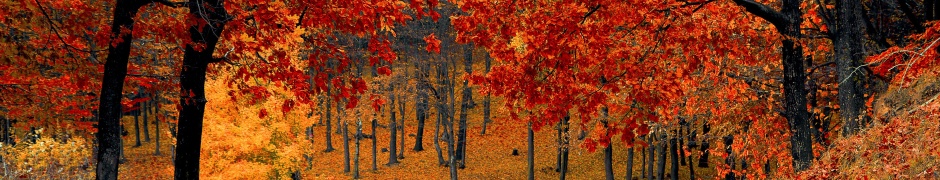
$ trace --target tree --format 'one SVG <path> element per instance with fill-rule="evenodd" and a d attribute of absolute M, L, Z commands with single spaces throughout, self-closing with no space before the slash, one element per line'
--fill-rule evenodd
<path fill-rule="evenodd" d="M 98 112 L 98 131 L 97 136 L 99 145 L 98 161 L 96 171 L 97 179 L 117 179 L 118 175 L 118 163 L 121 146 L 119 133 L 120 131 L 119 123 L 121 114 L 120 103 L 124 80 L 127 73 L 127 62 L 129 57 L 132 39 L 131 33 L 122 33 L 122 29 L 133 30 L 134 24 L 133 18 L 137 13 L 139 8 L 150 2 L 138 2 L 123 0 L 117 0 L 114 8 L 111 29 L 111 37 L 109 42 L 117 42 L 108 46 L 108 55 L 105 64 L 102 82 Z"/>
<path fill-rule="evenodd" d="M 863 9 L 861 1 L 844 0 L 836 1 L 836 22 L 831 31 L 833 45 L 834 57 L 838 68 L 839 90 L 839 104 L 842 120 L 845 124 L 843 127 L 843 136 L 855 134 L 867 119 L 864 114 L 865 106 L 864 102 L 866 96 L 864 90 L 866 80 L 866 76 L 863 71 L 858 70 L 862 63 L 864 54 L 863 47 L 863 24 L 862 17 Z"/>
<path fill-rule="evenodd" d="M 809 166 L 812 160 L 812 143 L 808 121 L 809 115 L 806 106 L 807 102 L 806 97 L 806 91 L 803 86 L 806 80 L 802 47 L 795 42 L 795 39 L 783 39 L 782 58 L 784 70 L 784 94 L 785 98 L 784 102 L 786 109 L 784 114 L 790 125 L 790 131 L 793 135 L 790 137 L 791 149 L 791 154 L 794 160 L 793 163 L 794 169 L 798 171 L 805 169 Z M 782 0 L 783 4 L 780 11 L 775 10 L 763 4 L 749 0 L 734 0 L 735 3 L 745 8 L 745 10 L 768 21 L 776 27 L 778 33 L 788 37 L 803 37 L 799 27 L 803 20 L 800 8 L 801 0 Z"/>

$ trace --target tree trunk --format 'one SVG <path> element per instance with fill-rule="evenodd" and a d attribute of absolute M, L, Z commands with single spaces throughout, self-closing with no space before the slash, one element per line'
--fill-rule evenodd
<path fill-rule="evenodd" d="M 417 126 L 417 130 L 415 138 L 415 142 L 413 150 L 419 152 L 424 150 L 423 145 L 423 140 L 422 142 L 424 136 L 425 122 L 427 118 L 428 114 L 428 95 L 424 88 L 419 86 L 416 91 L 417 91 L 415 110 L 416 114 L 416 119 L 418 123 Z M 434 137 L 435 141 L 437 141 L 438 137 Z"/>
<path fill-rule="evenodd" d="M 723 138 L 723 142 L 725 146 L 725 153 L 729 155 L 725 159 L 726 164 L 732 169 L 729 170 L 734 170 L 735 165 L 734 164 L 734 159 L 735 159 L 732 151 L 733 137 L 734 136 L 724 136 Z M 729 172 L 729 173 L 725 175 L 725 179 L 728 180 L 733 180 L 735 179 L 735 175 L 733 172 Z"/>
<path fill-rule="evenodd" d="M 646 148 L 641 148 L 641 163 L 642 161 L 641 170 L 641 176 L 640 174 L 641 179 L 651 179 L 651 178 L 648 174 L 647 169 L 648 171 L 647 164 L 648 160 L 647 152 Z M 640 139 L 648 139 L 646 138 L 640 137 L 642 138 Z M 652 144 L 647 143 L 650 145 Z"/>
<path fill-rule="evenodd" d="M 605 176 L 607 180 L 613 180 L 614 176 L 612 164 L 612 144 L 608 143 L 606 147 L 604 147 L 603 152 L 603 160 L 604 166 Z M 607 135 L 604 136 L 609 135 L 610 131 L 608 125 L 609 118 L 608 117 L 608 107 L 601 107 L 601 122 L 603 125 L 604 131 Z M 607 139 L 609 143 L 611 139 Z"/>
<path fill-rule="evenodd" d="M 108 47 L 108 55 L 104 67 L 104 71 L 101 88 L 98 112 L 98 130 L 97 135 L 99 152 L 97 156 L 96 179 L 118 179 L 118 164 L 121 148 L 121 139 L 120 134 L 121 130 L 119 125 L 122 113 L 120 100 L 121 101 L 124 82 L 127 72 L 127 67 L 131 44 L 133 38 L 131 33 L 121 33 L 123 29 L 133 30 L 134 21 L 133 19 L 144 2 L 122 0 L 118 0 L 114 8 L 113 15 L 113 20 L 111 26 L 111 38 L 112 42 L 119 42 Z"/>
<path fill-rule="evenodd" d="M 434 146 L 437 153 L 438 161 L 441 166 L 446 165 L 445 161 L 444 161 L 442 149 L 441 149 L 439 141 L 440 141 L 440 137 L 442 134 L 440 129 L 441 127 L 441 121 L 443 121 L 441 116 L 439 111 L 439 113 L 435 127 L 435 135 L 433 140 L 434 142 Z"/>
<path fill-rule="evenodd" d="M 376 138 L 377 140 L 376 126 L 377 122 L 374 115 L 371 123 L 372 135 L 372 156 L 373 160 L 372 169 L 373 171 L 377 171 L 377 145 Z"/>
<path fill-rule="evenodd" d="M 468 80 L 464 80 L 463 85 L 461 111 L 458 124 L 457 138 L 456 157 L 457 162 L 460 168 L 464 168 L 466 160 L 466 144 L 468 111 L 474 107 L 475 103 L 472 98 L 471 88 Z M 466 45 L 464 53 L 464 69 L 466 74 L 469 75 L 472 71 L 472 50 L 470 45 Z"/>
<path fill-rule="evenodd" d="M 670 176 L 672 180 L 676 180 L 678 179 L 679 167 L 679 159 L 681 159 L 678 152 L 679 151 L 677 142 L 678 143 L 676 138 L 671 138 L 669 144 L 670 142 L 670 150 L 671 158 L 670 156 L 671 162 L 671 176 Z"/>
<path fill-rule="evenodd" d="M 146 142 L 150 142 L 149 127 L 150 119 L 149 117 L 151 113 L 152 107 L 149 105 L 153 102 L 151 100 L 144 102 L 141 106 L 143 119 L 143 123 L 144 141 Z"/>
<path fill-rule="evenodd" d="M 159 156 L 161 155 L 160 148 L 160 139 L 161 135 L 160 126 L 160 117 L 164 117 L 166 116 L 161 116 L 160 108 L 159 99 L 157 99 L 154 103 L 154 112 L 155 134 L 155 155 Z M 155 93 L 156 95 L 154 98 L 159 98 L 159 93 Z"/>
<path fill-rule="evenodd" d="M 198 51 L 194 49 L 193 45 L 187 45 L 184 52 L 183 67 L 180 77 L 181 92 L 180 103 L 182 107 L 180 112 L 178 144 L 176 152 L 175 169 L 176 179 L 199 179 L 199 162 L 202 132 L 206 101 L 205 94 L 206 71 L 209 63 L 215 61 L 212 56 L 213 52 L 229 16 L 223 6 L 223 2 L 219 0 L 207 0 L 202 3 L 189 3 L 190 14 L 196 17 L 205 17 L 201 20 L 209 22 L 189 27 L 190 37 L 193 43 L 201 43 L 205 45 L 205 49 Z"/>
<path fill-rule="evenodd" d="M 389 124 L 390 122 L 389 128 L 390 132 L 389 153 L 389 159 L 387 165 L 391 165 L 398 164 L 397 152 L 398 148 L 396 142 L 398 138 L 397 135 L 397 131 L 396 112 L 394 108 L 395 104 L 395 98 L 394 93 L 389 93 L 389 98 L 391 107 L 390 108 L 390 119 Z"/>
<path fill-rule="evenodd" d="M 709 144 L 708 139 L 703 137 L 700 143 L 700 150 L 702 154 L 699 159 L 698 167 L 707 168 L 708 166 L 709 148 Z M 710 127 L 708 123 L 704 121 L 703 126 L 703 135 L 707 135 L 710 131 Z"/>
<path fill-rule="evenodd" d="M 341 121 L 342 125 L 337 127 L 341 127 L 342 132 L 341 133 L 343 137 L 344 155 L 344 172 L 350 172 L 350 154 L 349 143 L 348 122 L 346 121 Z M 337 118 L 338 122 L 341 119 L 343 112 L 342 108 L 339 103 L 337 103 L 338 109 L 339 114 L 337 114 Z"/>
<path fill-rule="evenodd" d="M 528 145 L 527 152 L 527 176 L 528 180 L 533 180 L 535 179 L 534 174 L 534 135 L 533 126 L 531 122 L 530 121 L 527 125 L 527 139 Z"/>
<path fill-rule="evenodd" d="M 863 89 L 865 80 L 864 70 L 858 69 L 861 65 L 864 57 L 863 46 L 862 19 L 863 8 L 860 0 L 838 0 L 836 3 L 837 22 L 836 23 L 837 28 L 833 28 L 835 37 L 832 39 L 833 45 L 833 49 L 839 74 L 838 95 L 842 121 L 845 123 L 843 127 L 843 136 L 855 135 L 864 124 L 864 120 L 865 100 Z"/>
<path fill-rule="evenodd" d="M 360 118 L 361 116 L 358 109 L 357 108 L 357 113 L 356 130 L 354 138 L 355 148 L 353 162 L 354 160 L 353 175 L 353 179 L 359 179 L 359 167 L 360 144 L 360 140 L 362 137 L 362 122 Z"/>
<path fill-rule="evenodd" d="M 655 162 L 656 148 L 658 144 L 656 143 L 655 132 L 654 132 L 650 134 L 649 134 L 647 138 L 649 141 L 649 145 L 647 161 L 647 178 L 650 179 L 655 179 L 654 176 L 655 172 L 654 168 Z"/>
<path fill-rule="evenodd" d="M 656 153 L 659 157 L 657 158 L 656 165 L 657 165 L 656 170 L 656 179 L 660 180 L 665 179 L 666 155 L 667 142 L 664 135 L 660 134 L 659 140 L 658 144 L 656 148 Z"/>
<path fill-rule="evenodd" d="M 483 120 L 481 132 L 481 135 L 485 134 L 487 125 L 491 122 L 491 116 L 490 101 L 491 101 L 490 97 L 490 93 L 487 93 L 484 99 L 483 106 Z M 488 74 L 491 68 L 491 57 L 487 54 L 485 57 L 485 71 L 484 75 Z"/>
<path fill-rule="evenodd" d="M 808 122 L 809 114 L 807 109 L 806 88 L 805 90 L 806 75 L 803 58 L 803 49 L 790 38 L 784 38 L 782 41 L 783 46 L 782 51 L 782 57 L 784 72 L 784 104 L 786 109 L 784 114 L 790 125 L 790 132 L 794 134 L 790 137 L 791 145 L 791 154 L 794 159 L 794 171 L 802 171 L 809 167 L 813 159 L 812 148 L 810 123 Z M 780 12 L 775 11 L 771 8 L 763 4 L 750 0 L 733 0 L 737 4 L 746 8 L 746 10 L 771 22 L 776 27 L 778 32 L 784 36 L 789 37 L 802 37 L 800 26 L 802 22 L 802 11 L 800 10 L 801 0 L 783 0 Z"/>
<path fill-rule="evenodd" d="M 401 159 L 405 158 L 404 157 L 405 147 L 405 138 L 406 134 L 405 129 L 405 102 L 403 98 L 399 101 L 399 102 L 398 106 L 400 114 L 400 121 L 398 128 L 401 131 L 400 136 L 399 154 L 398 158 Z"/>
<path fill-rule="evenodd" d="M 612 145 L 608 144 L 608 146 L 604 148 L 603 152 L 605 176 L 607 180 L 613 180 L 614 176 L 612 164 Z"/>
<path fill-rule="evenodd" d="M 689 169 L 690 179 L 695 179 L 695 176 L 693 162 L 693 155 L 694 154 L 690 153 L 687 158 L 688 164 L 687 164 Z M 689 143 L 691 143 L 695 141 L 696 139 L 696 134 L 693 133 L 690 128 L 689 139 Z M 689 146 L 690 149 L 694 147 L 690 146 Z"/>
<path fill-rule="evenodd" d="M 632 180 L 633 178 L 633 174 L 634 158 L 635 150 L 633 146 L 629 147 L 631 148 L 628 148 L 627 156 L 626 169 L 625 173 L 626 175 L 626 180 Z"/>
<path fill-rule="evenodd" d="M 135 133 L 135 137 L 136 141 L 134 146 L 132 147 L 139 147 L 142 145 L 141 142 L 140 136 L 141 132 L 140 133 L 141 129 L 139 123 L 139 117 L 141 116 L 135 115 L 134 116 L 134 121 Z"/>
<path fill-rule="evenodd" d="M 332 134 L 330 131 L 332 128 L 332 122 L 331 115 L 332 109 L 331 99 L 333 98 L 329 98 L 330 94 L 330 90 L 328 90 L 327 89 L 327 94 L 328 98 L 326 98 L 325 103 L 326 124 L 325 135 L 325 139 L 326 147 L 324 151 L 325 152 L 332 152 L 335 150 L 332 144 Z M 337 119 L 339 119 L 340 114 L 337 114 Z M 328 89 L 330 88 L 328 84 Z M 336 125 L 339 126 L 339 124 Z"/>
<path fill-rule="evenodd" d="M 560 170 L 559 179 L 565 180 L 568 168 L 569 143 L 570 136 L 569 131 L 570 114 L 566 114 L 566 116 L 562 119 L 561 126 L 561 148 Z"/>

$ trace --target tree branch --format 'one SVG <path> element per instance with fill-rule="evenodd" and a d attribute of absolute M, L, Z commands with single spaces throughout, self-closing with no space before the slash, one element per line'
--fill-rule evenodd
<path fill-rule="evenodd" d="M 189 3 L 187 2 L 172 2 L 168 0 L 153 0 L 152 2 L 161 4 L 172 7 L 177 8 L 184 7 Z"/>
<path fill-rule="evenodd" d="M 785 27 L 793 22 L 792 20 L 788 18 L 778 11 L 772 8 L 761 3 L 750 0 L 733 0 L 736 4 L 745 8 L 745 10 L 766 20 L 773 24 L 778 28 L 782 28 Z"/>

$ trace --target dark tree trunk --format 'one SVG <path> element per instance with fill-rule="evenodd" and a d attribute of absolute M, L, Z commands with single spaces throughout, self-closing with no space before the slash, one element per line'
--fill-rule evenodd
<path fill-rule="evenodd" d="M 425 124 L 428 114 L 428 99 L 429 97 L 426 91 L 426 85 L 420 85 L 417 87 L 416 106 L 415 104 L 416 119 L 418 123 L 417 126 L 417 130 L 415 138 L 415 142 L 413 150 L 419 152 L 424 150 L 423 145 L 423 140 L 424 134 Z M 434 137 L 435 141 L 438 139 Z"/>
<path fill-rule="evenodd" d="M 118 0 L 114 8 L 113 15 L 113 20 L 111 26 L 111 39 L 120 42 L 108 47 L 108 55 L 105 62 L 100 95 L 98 114 L 98 130 L 97 135 L 99 152 L 97 156 L 96 179 L 118 179 L 118 164 L 122 147 L 120 134 L 121 130 L 119 125 L 122 113 L 120 100 L 121 101 L 124 82 L 127 72 L 127 65 L 133 37 L 130 33 L 121 34 L 122 29 L 133 30 L 134 20 L 132 19 L 137 13 L 139 9 L 145 2 L 136 1 Z"/>
<path fill-rule="evenodd" d="M 655 169 L 654 167 L 656 163 L 655 158 L 657 145 L 655 135 L 656 137 L 655 131 L 647 136 L 648 141 L 649 145 L 647 161 L 646 166 L 647 164 L 647 178 L 650 179 L 654 179 Z"/>
<path fill-rule="evenodd" d="M 689 169 L 690 179 L 695 179 L 695 175 L 693 163 L 693 155 L 694 154 L 690 153 L 687 158 L 688 158 L 688 164 L 687 164 Z M 689 142 L 690 144 L 694 142 L 695 142 L 696 138 L 695 139 L 696 135 L 690 128 L 689 138 Z M 695 146 L 689 145 L 688 144 L 689 149 L 693 148 Z"/>
<path fill-rule="evenodd" d="M 348 122 L 344 121 L 340 121 L 341 123 L 342 124 L 337 126 L 340 127 L 343 138 L 344 158 L 344 172 L 350 172 L 350 158 L 349 139 L 350 141 L 348 130 Z M 337 104 L 338 108 L 337 106 L 338 111 L 337 118 L 338 122 L 341 119 L 343 112 L 342 108 L 338 102 Z"/>
<path fill-rule="evenodd" d="M 160 117 L 164 117 L 166 116 L 161 116 L 159 101 L 159 93 L 154 93 L 157 95 L 153 98 L 157 98 L 157 99 L 154 103 L 154 114 L 155 136 L 155 155 L 161 155 L 160 146 L 161 146 L 160 141 L 161 132 L 160 129 Z"/>
<path fill-rule="evenodd" d="M 659 142 L 657 143 L 656 152 L 658 156 L 659 156 L 656 161 L 657 165 L 656 170 L 656 179 L 660 180 L 665 179 L 665 173 L 666 161 L 667 155 L 666 157 L 667 142 L 664 135 L 660 133 Z"/>
<path fill-rule="evenodd" d="M 607 147 L 604 147 L 603 154 L 603 160 L 604 166 L 605 176 L 607 180 L 613 180 L 614 176 L 612 162 L 612 144 L 608 143 Z M 608 111 L 607 107 L 601 107 L 601 123 L 603 124 L 605 132 L 608 136 L 610 132 L 608 126 Z M 608 141 L 609 143 L 609 138 Z"/>
<path fill-rule="evenodd" d="M 686 157 L 685 153 L 682 149 L 685 143 L 684 139 L 685 139 L 684 133 L 684 129 L 688 126 L 686 125 L 680 125 L 680 127 L 678 131 L 678 149 L 680 164 L 681 166 L 685 166 L 687 164 L 685 158 Z M 680 124 L 686 124 L 684 123 L 680 122 Z"/>
<path fill-rule="evenodd" d="M 784 104 L 786 109 L 784 114 L 790 125 L 791 139 L 791 154 L 794 159 L 794 167 L 795 171 L 802 171 L 809 167 L 813 158 L 811 133 L 810 124 L 808 120 L 809 116 L 807 109 L 807 92 L 805 88 L 806 76 L 806 72 L 804 66 L 802 47 L 795 43 L 794 39 L 786 38 L 782 40 L 783 47 L 782 50 L 782 57 L 784 72 Z M 801 0 L 783 0 L 781 8 L 779 12 L 763 4 L 750 0 L 734 0 L 735 3 L 743 7 L 751 13 L 757 15 L 773 24 L 781 35 L 788 37 L 802 37 L 800 26 L 802 22 L 802 11 L 800 10 Z"/>
<path fill-rule="evenodd" d="M 533 126 L 531 122 L 530 121 L 527 125 L 527 141 L 528 145 L 527 150 L 527 176 L 528 180 L 533 180 L 535 179 L 534 174 L 534 135 Z"/>
<path fill-rule="evenodd" d="M 471 88 L 468 80 L 464 80 L 463 85 L 461 111 L 458 124 L 456 151 L 456 159 L 459 166 L 457 167 L 463 168 L 465 167 L 466 157 L 467 121 L 469 112 L 468 111 L 475 107 L 475 103 L 472 97 Z M 464 53 L 464 67 L 465 73 L 469 75 L 472 71 L 472 50 L 470 45 L 466 45 Z"/>
<path fill-rule="evenodd" d="M 398 160 L 397 153 L 398 148 L 396 142 L 398 138 L 397 135 L 397 128 L 398 130 L 396 119 L 396 112 L 394 106 L 396 106 L 394 93 L 389 93 L 389 98 L 391 107 L 390 107 L 390 119 L 389 124 L 390 122 L 389 128 L 390 132 L 389 153 L 389 161 L 386 165 L 391 165 L 398 164 Z"/>
<path fill-rule="evenodd" d="M 863 112 L 865 103 L 863 91 L 865 79 L 864 71 L 858 68 L 862 65 L 862 61 L 864 57 L 863 46 L 863 23 L 862 19 L 863 8 L 860 0 L 838 0 L 836 3 L 837 20 L 836 24 L 837 28 L 833 28 L 835 37 L 832 39 L 834 54 L 839 74 L 838 95 L 842 121 L 844 122 L 843 131 L 844 136 L 854 135 L 864 124 L 865 117 Z"/>
<path fill-rule="evenodd" d="M 330 131 L 332 128 L 332 121 L 331 116 L 332 110 L 331 99 L 333 98 L 329 98 L 330 94 L 330 90 L 327 90 L 327 94 L 328 98 L 326 98 L 325 103 L 326 124 L 325 135 L 325 139 L 326 147 L 324 151 L 325 152 L 332 152 L 335 150 L 332 144 L 332 134 Z M 337 119 L 339 119 L 339 115 L 337 115 Z M 339 124 L 336 125 L 339 126 Z M 328 87 L 329 89 L 329 84 Z"/>
<path fill-rule="evenodd" d="M 377 171 L 377 145 L 376 138 L 377 140 L 376 126 L 377 122 L 375 118 L 375 115 L 373 115 L 373 119 L 371 123 L 372 135 L 372 157 L 373 161 L 372 168 L 373 171 Z"/>
<path fill-rule="evenodd" d="M 561 131 L 560 136 L 561 141 L 560 148 L 560 168 L 559 179 L 566 179 L 566 176 L 568 168 L 568 156 L 569 152 L 568 147 L 570 137 L 569 132 L 569 125 L 570 115 L 566 115 L 562 120 L 560 129 Z"/>
<path fill-rule="evenodd" d="M 633 146 L 629 147 L 631 148 L 628 148 L 627 156 L 626 169 L 625 173 L 626 175 L 626 180 L 631 180 L 633 179 L 633 175 L 634 157 L 635 152 Z"/>
<path fill-rule="evenodd" d="M 0 143 L 4 143 L 5 146 L 12 146 L 12 139 L 10 138 L 11 132 L 10 130 L 11 124 L 10 120 L 4 117 L 0 117 L 1 122 L 3 127 L 2 135 L 0 135 L 1 138 L 2 136 L 2 139 L 0 139 Z"/>
<path fill-rule="evenodd" d="M 135 132 L 135 140 L 136 138 L 135 145 L 132 147 L 139 147 L 142 145 L 141 142 L 140 136 L 141 132 L 140 133 L 141 129 L 139 123 L 140 120 L 139 119 L 140 116 L 136 115 L 134 115 L 134 122 Z"/>
<path fill-rule="evenodd" d="M 354 160 L 353 175 L 353 179 L 359 179 L 359 167 L 360 144 L 360 140 L 362 137 L 362 127 L 361 114 L 357 108 L 356 117 L 357 115 L 356 128 L 356 129 L 354 137 L 355 148 L 353 162 Z"/>
<path fill-rule="evenodd" d="M 648 179 L 652 178 L 648 175 L 647 169 L 648 171 L 647 161 L 648 163 L 647 157 L 648 159 L 647 153 L 647 149 L 645 148 L 641 148 L 641 161 L 642 163 L 640 169 L 641 167 L 641 176 L 640 174 L 641 179 Z M 642 138 L 640 139 L 647 139 L 647 138 L 640 137 Z M 646 141 L 649 142 L 648 140 Z"/>
<path fill-rule="evenodd" d="M 676 138 L 671 138 L 669 144 L 670 142 L 670 152 L 671 158 L 670 156 L 671 162 L 671 176 L 670 176 L 672 180 L 677 180 L 678 178 L 679 168 L 680 164 L 679 163 L 679 159 L 681 159 L 678 152 L 679 151 L 677 142 L 678 143 Z"/>
<path fill-rule="evenodd" d="M 446 163 L 443 156 L 443 151 L 440 145 L 440 138 L 442 134 L 441 129 L 441 124 L 443 120 L 442 114 L 444 114 L 440 112 L 444 110 L 438 110 L 438 114 L 437 121 L 435 127 L 434 146 L 437 153 L 438 161 L 441 166 L 446 165 Z"/>
<path fill-rule="evenodd" d="M 607 180 L 613 180 L 614 176 L 612 164 L 612 145 L 609 145 L 604 148 L 603 153 L 604 162 L 605 176 Z"/>
<path fill-rule="evenodd" d="M 491 122 L 491 116 L 490 101 L 491 101 L 490 97 L 490 93 L 487 93 L 484 99 L 483 104 L 483 120 L 481 132 L 481 135 L 485 134 L 487 125 Z M 489 73 L 489 72 L 491 68 L 491 58 L 488 53 L 485 57 L 485 71 L 484 75 Z"/>
<path fill-rule="evenodd" d="M 400 135 L 399 148 L 399 154 L 398 158 L 401 159 L 405 158 L 404 157 L 405 147 L 405 138 L 406 134 L 404 126 L 405 126 L 405 102 L 403 98 L 402 98 L 399 102 L 398 106 L 400 115 L 400 122 L 398 128 L 401 132 L 399 133 Z"/>
<path fill-rule="evenodd" d="M 555 170 L 556 172 L 560 172 L 561 171 L 562 161 L 562 141 L 563 137 L 562 130 L 562 126 L 563 126 L 561 122 L 559 122 L 556 127 L 557 132 L 556 135 L 556 142 L 558 147 L 555 149 L 557 149 L 556 164 Z"/>
<path fill-rule="evenodd" d="M 209 63 L 215 61 L 212 56 L 213 52 L 229 16 L 224 8 L 222 0 L 206 0 L 201 3 L 189 3 L 190 14 L 196 17 L 203 17 L 207 23 L 203 23 L 189 27 L 190 37 L 193 43 L 204 43 L 205 47 L 202 51 L 196 51 L 192 45 L 187 45 L 184 53 L 183 66 L 180 77 L 181 93 L 180 99 L 181 109 L 179 118 L 178 143 L 175 162 L 175 179 L 199 179 L 199 162 L 202 132 L 206 101 L 205 94 L 206 71 Z"/>
<path fill-rule="evenodd" d="M 924 0 L 924 8 L 925 16 L 927 20 L 936 20 L 940 19 L 940 3 L 937 2 L 937 0 Z"/>
<path fill-rule="evenodd" d="M 709 147 L 710 146 L 707 138 L 702 138 L 700 143 L 700 150 L 702 154 L 699 159 L 698 167 L 706 168 L 708 167 Z M 707 135 L 710 131 L 710 127 L 708 123 L 704 121 L 703 126 L 703 135 Z"/>
<path fill-rule="evenodd" d="M 731 145 L 733 144 L 733 136 L 724 136 L 723 138 L 723 142 L 725 146 L 725 151 L 728 155 L 726 159 L 725 160 L 726 164 L 733 170 L 735 166 L 734 163 L 734 159 L 735 159 L 733 154 Z M 735 179 L 735 175 L 733 172 L 729 172 L 729 173 L 725 175 L 725 179 L 728 180 L 733 180 Z"/>
<path fill-rule="evenodd" d="M 141 110 L 143 121 L 142 119 L 143 127 L 144 141 L 146 142 L 150 142 L 149 127 L 148 125 L 150 121 L 149 120 L 149 114 L 151 114 L 151 108 L 150 103 L 151 101 L 147 100 L 149 101 L 142 102 L 141 105 Z"/>

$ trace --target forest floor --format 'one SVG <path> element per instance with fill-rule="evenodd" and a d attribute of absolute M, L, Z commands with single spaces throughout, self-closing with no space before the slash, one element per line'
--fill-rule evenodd
<path fill-rule="evenodd" d="M 268 103 L 249 108 L 239 107 L 227 100 L 226 88 L 208 89 L 207 96 L 209 100 L 202 143 L 201 176 L 210 179 L 263 179 L 288 178 L 290 171 L 299 170 L 303 179 L 352 179 L 352 174 L 343 172 L 343 147 L 341 134 L 332 134 L 333 152 L 324 152 L 325 147 L 324 125 L 315 125 L 313 146 L 303 136 L 303 124 L 316 124 L 319 120 L 316 115 L 309 118 L 303 113 L 288 113 L 282 116 L 269 117 L 265 120 L 259 119 L 256 113 L 258 107 L 278 107 Z M 476 96 L 477 108 L 470 110 L 468 123 L 466 168 L 458 170 L 458 176 L 462 179 L 525 179 L 527 172 L 526 153 L 526 127 L 524 123 L 511 122 L 503 118 L 506 114 L 503 103 L 495 99 L 492 105 L 494 120 L 488 125 L 486 134 L 482 136 L 482 97 Z M 387 128 L 377 128 L 377 171 L 372 171 L 372 139 L 362 139 L 360 147 L 359 164 L 361 179 L 449 179 L 449 169 L 438 164 L 433 138 L 436 118 L 432 112 L 426 125 L 422 151 L 413 151 L 417 126 L 414 116 L 413 102 L 408 102 L 406 110 L 405 131 L 407 135 L 404 156 L 397 165 L 386 166 L 389 154 L 381 150 L 388 148 L 389 132 Z M 154 155 L 155 141 L 144 142 L 142 147 L 134 147 L 133 116 L 126 116 L 123 120 L 130 134 L 124 137 L 127 163 L 120 165 L 120 177 L 130 179 L 172 179 L 173 173 L 171 139 L 165 123 L 161 124 L 161 155 Z M 589 152 L 579 145 L 583 142 L 576 139 L 582 127 L 574 126 L 571 130 L 572 138 L 567 179 L 597 179 L 604 178 L 603 151 Z M 554 171 L 557 153 L 556 130 L 551 127 L 545 127 L 535 133 L 535 179 L 558 179 L 559 173 Z M 619 180 L 626 176 L 627 148 L 616 140 L 613 144 L 613 168 L 615 176 Z M 710 177 L 714 172 L 714 167 L 704 168 L 695 167 L 696 177 Z M 635 153 L 633 173 L 634 177 L 640 176 L 641 154 L 639 150 Z M 373 132 L 365 117 L 363 121 L 363 133 L 369 134 Z M 688 179 L 688 167 L 680 167 L 680 179 Z M 312 166 L 308 167 L 302 154 L 312 154 Z M 220 80 L 210 80 L 209 85 L 216 84 L 222 87 Z M 350 121 L 350 130 L 355 131 L 355 121 Z M 350 150 L 355 151 L 354 141 L 350 140 Z M 389 120 L 379 118 L 380 124 L 386 124 Z M 442 141 L 441 146 L 446 154 L 446 143 Z M 512 155 L 513 150 L 518 150 L 519 155 Z M 268 121 L 281 118 L 289 120 Z M 700 153 L 691 150 L 697 157 Z M 277 137 L 286 135 L 286 139 Z"/>

